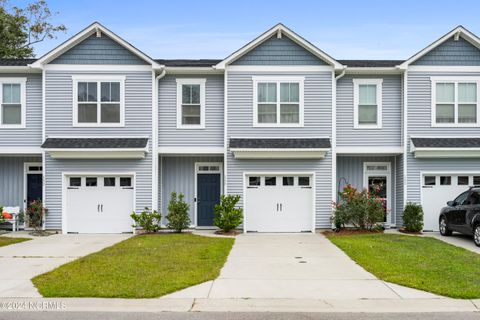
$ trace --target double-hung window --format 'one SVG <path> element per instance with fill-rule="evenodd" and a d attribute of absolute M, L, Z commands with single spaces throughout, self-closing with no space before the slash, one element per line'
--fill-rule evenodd
<path fill-rule="evenodd" d="M 432 126 L 475 126 L 479 124 L 478 109 L 479 104 L 478 99 L 478 80 L 472 80 L 468 78 L 438 78 L 432 77 Z"/>
<path fill-rule="evenodd" d="M 177 81 L 177 128 L 186 129 L 201 129 L 205 128 L 205 87 L 206 79 L 179 79 Z"/>
<path fill-rule="evenodd" d="M 303 89 L 304 77 L 299 77 L 279 78 L 253 77 L 254 90 L 254 126 L 303 126 Z"/>
<path fill-rule="evenodd" d="M 21 128 L 25 126 L 26 100 L 26 78 L 0 78 L 0 127 L 11 128 Z"/>
<path fill-rule="evenodd" d="M 74 126 L 124 126 L 124 87 L 125 77 L 103 77 L 99 78 L 79 76 L 73 76 L 74 94 L 74 110 L 73 118 Z"/>
<path fill-rule="evenodd" d="M 354 128 L 363 129 L 378 129 L 382 127 L 382 79 L 353 79 L 354 87 Z"/>

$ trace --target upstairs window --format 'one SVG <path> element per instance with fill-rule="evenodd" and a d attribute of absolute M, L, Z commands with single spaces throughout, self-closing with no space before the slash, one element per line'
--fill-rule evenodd
<path fill-rule="evenodd" d="M 354 79 L 354 128 L 375 129 L 382 127 L 382 79 Z"/>
<path fill-rule="evenodd" d="M 9 79 L 5 78 L 0 78 L 0 127 L 17 128 L 25 127 L 26 92 L 25 88 L 26 82 L 26 78 L 13 78 Z"/>
<path fill-rule="evenodd" d="M 432 126 L 442 127 L 457 126 L 476 126 L 479 124 L 478 111 L 478 82 L 469 80 L 468 78 L 462 79 L 440 79 L 432 77 Z"/>
<path fill-rule="evenodd" d="M 118 78 L 109 78 L 97 79 L 82 77 L 74 77 L 74 126 L 124 126 L 124 77 Z"/>
<path fill-rule="evenodd" d="M 206 79 L 177 79 L 177 128 L 188 129 L 203 129 L 205 126 L 205 87 Z"/>
<path fill-rule="evenodd" d="M 254 87 L 254 126 L 303 126 L 303 85 L 304 77 L 274 79 L 276 78 L 253 77 Z"/>

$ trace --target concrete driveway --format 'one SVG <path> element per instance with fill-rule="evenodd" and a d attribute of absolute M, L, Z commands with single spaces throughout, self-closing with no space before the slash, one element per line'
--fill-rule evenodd
<path fill-rule="evenodd" d="M 480 247 L 478 247 L 474 244 L 472 236 L 465 235 L 455 232 L 450 236 L 447 237 L 441 236 L 439 232 L 425 232 L 423 236 L 427 236 L 435 238 L 445 242 L 456 246 L 461 247 L 470 251 L 480 254 Z"/>
<path fill-rule="evenodd" d="M 432 294 L 381 281 L 358 265 L 321 234 L 244 234 L 238 236 L 226 263 L 219 277 L 215 280 L 165 296 L 165 298 L 244 299 L 383 299 L 435 298 L 439 297 Z"/>
<path fill-rule="evenodd" d="M 127 239 L 130 235 L 121 234 L 117 235 L 84 235 L 72 234 L 70 235 L 54 235 L 46 237 L 36 237 L 29 241 L 3 247 L 0 247 L 0 283 L 0 297 L 40 297 L 40 295 L 29 279 L 35 276 L 54 269 L 59 266 L 78 258 L 97 251 L 121 241 Z"/>

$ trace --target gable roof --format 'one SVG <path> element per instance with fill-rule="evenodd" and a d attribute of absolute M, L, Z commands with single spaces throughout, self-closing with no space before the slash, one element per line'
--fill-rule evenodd
<path fill-rule="evenodd" d="M 342 69 L 343 65 L 327 54 L 288 28 L 284 24 L 279 23 L 256 38 L 215 65 L 215 68 L 219 69 L 223 69 L 229 64 L 245 54 L 265 41 L 275 34 L 282 34 L 288 37 L 293 41 L 307 50 L 320 59 L 324 60 L 327 63 L 332 66 L 336 69 Z"/>
<path fill-rule="evenodd" d="M 480 49 L 480 39 L 474 34 L 462 26 L 460 25 L 455 28 L 417 53 L 398 66 L 402 69 L 404 69 L 411 64 L 427 54 L 437 47 L 445 42 L 449 39 L 453 37 L 461 37 L 470 43 L 474 46 Z"/>
<path fill-rule="evenodd" d="M 94 22 L 89 26 L 78 33 L 55 48 L 47 53 L 31 64 L 31 67 L 38 68 L 56 58 L 74 46 L 86 39 L 93 34 L 97 32 L 103 33 L 124 47 L 135 55 L 152 65 L 153 68 L 159 68 L 164 67 L 128 42 L 124 40 L 98 22 Z"/>

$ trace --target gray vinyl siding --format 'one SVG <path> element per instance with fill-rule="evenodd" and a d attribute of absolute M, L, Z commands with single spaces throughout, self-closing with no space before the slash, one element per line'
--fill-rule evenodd
<path fill-rule="evenodd" d="M 100 37 L 96 37 L 96 34 L 93 34 L 49 63 L 52 64 L 87 64 L 110 65 L 143 65 L 147 64 L 146 62 L 118 43 L 104 34 Z"/>
<path fill-rule="evenodd" d="M 4 128 L 0 127 L 0 147 L 39 147 L 42 142 L 42 74 L 1 74 L 0 78 L 27 78 L 26 87 L 26 128 Z"/>
<path fill-rule="evenodd" d="M 0 159 L 0 187 L 0 206 L 18 206 L 24 210 L 24 164 L 27 162 L 42 162 L 42 157 L 8 156 L 2 156 Z"/>
<path fill-rule="evenodd" d="M 159 160 L 162 167 L 159 176 L 163 173 L 163 175 L 160 179 L 161 183 L 159 187 L 159 208 L 161 208 L 162 217 L 165 217 L 168 213 L 168 202 L 172 192 L 183 193 L 185 196 L 185 201 L 189 204 L 190 208 L 189 214 L 192 224 L 197 225 L 194 219 L 195 201 L 194 203 L 195 191 L 195 162 L 218 162 L 223 163 L 223 157 L 213 156 L 198 156 L 190 157 L 184 156 L 176 157 L 162 156 L 160 160 Z"/>
<path fill-rule="evenodd" d="M 228 138 L 239 137 L 330 137 L 332 129 L 332 72 L 325 71 L 319 72 L 250 72 L 228 71 L 227 77 L 228 93 Z M 252 76 L 304 76 L 304 127 L 253 127 L 253 85 Z"/>
<path fill-rule="evenodd" d="M 159 116 L 158 120 L 159 144 L 160 147 L 197 147 L 201 146 L 210 147 L 224 147 L 224 75 L 204 76 L 193 75 L 195 76 L 167 76 L 159 81 Z M 197 78 L 206 79 L 205 88 L 205 129 L 182 129 L 177 128 L 177 85 L 176 80 L 180 78 L 186 78 L 193 79 Z"/>
<path fill-rule="evenodd" d="M 337 183 L 336 188 L 337 192 L 342 191 L 346 184 L 350 184 L 360 190 L 364 189 L 364 162 L 389 162 L 391 166 L 391 173 L 390 194 L 393 196 L 390 202 L 391 208 L 390 216 L 392 223 L 395 223 L 395 217 L 396 213 L 400 212 L 398 206 L 399 198 L 402 198 L 399 194 L 397 178 L 398 178 L 398 171 L 396 165 L 399 166 L 396 162 L 395 156 L 337 156 Z"/>
<path fill-rule="evenodd" d="M 337 85 L 337 146 L 402 146 L 402 81 L 400 75 L 364 76 L 347 75 L 338 80 Z M 359 79 L 361 78 L 368 78 L 383 79 L 382 88 L 382 129 L 354 129 L 354 88 L 353 79 Z"/>
<path fill-rule="evenodd" d="M 461 66 L 476 66 L 480 65 L 480 50 L 461 37 L 456 41 L 454 41 L 454 37 L 452 37 L 413 63 L 412 65 L 424 65 Z"/>
<path fill-rule="evenodd" d="M 152 155 L 150 151 L 145 158 L 141 160 L 123 159 L 116 160 L 110 159 L 101 160 L 93 159 L 71 159 L 66 160 L 52 159 L 47 153 L 45 164 L 44 163 L 46 192 L 45 199 L 45 205 L 48 210 L 46 221 L 46 229 L 61 229 L 62 225 L 62 172 L 105 172 L 126 173 L 135 172 L 136 175 L 135 196 L 136 205 L 135 210 L 140 211 L 147 207 L 152 208 L 152 186 L 154 182 L 152 180 Z"/>
<path fill-rule="evenodd" d="M 315 213 L 316 221 L 316 228 L 327 228 L 331 227 L 330 219 L 332 211 L 331 200 L 332 202 L 332 164 L 331 153 L 327 153 L 326 159 L 316 160 L 276 160 L 272 159 L 258 160 L 242 160 L 234 159 L 231 153 L 228 154 L 227 179 L 227 194 L 238 195 L 242 196 L 239 206 L 243 207 L 243 178 L 245 172 L 314 172 L 316 176 L 315 185 L 315 199 L 316 209 Z"/>
<path fill-rule="evenodd" d="M 326 65 L 327 63 L 317 57 L 284 35 L 280 40 L 276 35 L 274 35 L 232 63 L 232 65 Z"/>
<path fill-rule="evenodd" d="M 152 133 L 152 73 L 147 71 L 98 72 L 92 71 L 46 71 L 46 132 L 47 136 L 116 136 L 122 137 L 131 136 L 140 136 L 151 137 Z M 73 115 L 73 86 L 72 75 L 82 75 L 80 74 L 97 75 L 122 75 L 126 76 L 125 87 L 125 127 L 73 127 L 72 117 Z"/>
<path fill-rule="evenodd" d="M 453 76 L 480 77 L 480 72 L 420 72 L 408 71 L 408 136 L 442 136 L 446 137 L 451 136 L 479 136 L 479 127 L 431 127 L 431 83 L 430 76 Z"/>

